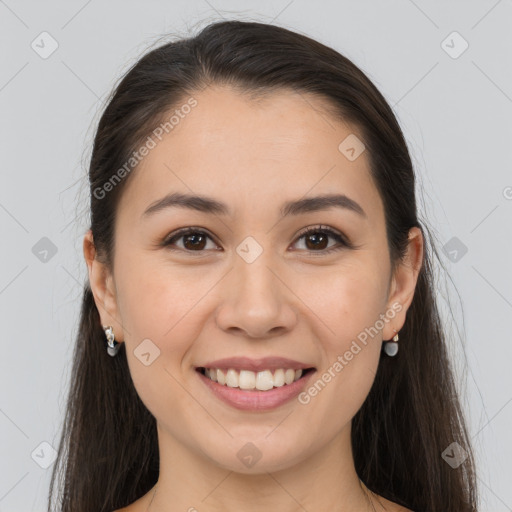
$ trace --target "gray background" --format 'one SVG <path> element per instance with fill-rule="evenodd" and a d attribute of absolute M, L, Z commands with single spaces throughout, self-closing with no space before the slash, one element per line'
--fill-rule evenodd
<path fill-rule="evenodd" d="M 315 1 L 296 0 L 266 1 L 202 0 L 186 1 L 0 1 L 0 133 L 1 149 L 0 224 L 1 228 L 0 307 L 2 329 L 0 367 L 0 512 L 44 511 L 52 460 L 52 446 L 56 447 L 66 395 L 81 291 L 87 273 L 80 246 L 87 224 L 87 193 L 84 179 L 93 133 L 106 96 L 123 71 L 162 35 L 170 32 L 179 36 L 221 17 L 273 22 L 311 36 L 345 54 L 367 73 L 392 105 L 403 128 L 425 194 L 421 213 L 435 229 L 441 246 L 448 244 L 442 258 L 455 286 L 440 278 L 440 297 L 444 312 L 454 311 L 452 351 L 478 460 L 483 512 L 512 511 L 512 435 L 512 395 L 510 321 L 512 317 L 512 289 L 510 220 L 512 215 L 511 131 L 512 99 L 512 1 Z M 51 36 L 59 46 L 47 59 L 40 56 L 51 49 Z"/>

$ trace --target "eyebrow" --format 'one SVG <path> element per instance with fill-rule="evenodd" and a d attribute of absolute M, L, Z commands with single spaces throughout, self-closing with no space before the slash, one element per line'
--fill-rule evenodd
<path fill-rule="evenodd" d="M 175 192 L 169 194 L 153 203 L 143 212 L 142 217 L 147 217 L 166 209 L 171 208 L 183 208 L 204 213 L 228 216 L 234 215 L 226 204 L 209 197 Z M 327 194 L 318 196 L 291 201 L 284 203 L 280 210 L 280 216 L 285 217 L 291 215 L 298 215 L 309 212 L 322 211 L 333 208 L 339 208 L 354 212 L 363 217 L 368 218 L 362 207 L 355 201 L 343 194 Z"/>

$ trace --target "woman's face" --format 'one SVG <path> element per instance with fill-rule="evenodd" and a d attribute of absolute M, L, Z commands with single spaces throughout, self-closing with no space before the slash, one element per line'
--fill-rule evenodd
<path fill-rule="evenodd" d="M 131 375 L 142 401 L 157 419 L 161 446 L 180 446 L 206 463 L 245 473 L 282 470 L 321 452 L 342 435 L 348 440 L 351 419 L 362 405 L 372 385 L 379 361 L 382 340 L 390 339 L 402 327 L 417 275 L 408 266 L 391 275 L 382 200 L 370 176 L 368 158 L 356 129 L 328 116 L 320 99 L 304 94 L 281 92 L 256 101 L 225 87 L 212 87 L 192 95 L 198 103 L 192 108 L 182 108 L 170 131 L 151 135 L 156 144 L 145 156 L 124 190 L 117 212 L 113 274 L 105 282 L 105 295 L 94 285 L 103 325 L 113 325 L 117 340 L 124 341 Z M 262 370 L 314 368 L 295 384 L 285 384 L 269 391 L 240 390 L 230 386 L 252 386 L 252 373 L 231 372 L 232 381 L 222 389 L 229 398 L 218 396 L 220 386 L 199 373 L 198 368 L 232 357 L 248 358 L 254 363 L 263 358 L 285 358 L 293 361 L 265 361 L 253 375 L 264 387 L 270 374 Z M 205 207 L 205 202 L 154 205 L 170 194 L 197 195 L 224 205 L 226 212 Z M 303 202 L 324 195 L 342 195 L 330 205 Z M 250 370 L 250 361 L 226 363 L 226 368 Z M 192 233 L 174 237 L 178 230 L 190 227 Z M 301 237 L 307 227 L 318 229 Z"/>

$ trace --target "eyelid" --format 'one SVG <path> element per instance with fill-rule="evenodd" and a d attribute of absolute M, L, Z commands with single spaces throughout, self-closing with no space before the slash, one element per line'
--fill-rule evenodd
<path fill-rule="evenodd" d="M 330 227 L 325 225 L 313 225 L 302 229 L 296 236 L 296 240 L 310 233 L 323 232 L 333 236 L 341 238 L 342 240 L 347 246 L 350 245 L 348 240 L 346 236 L 341 232 Z"/>
<path fill-rule="evenodd" d="M 338 244 L 329 248 L 316 251 L 306 249 L 306 253 L 313 255 L 318 254 L 317 256 L 326 255 L 343 248 L 347 248 L 351 249 L 355 247 L 344 234 L 334 229 L 324 225 L 314 225 L 303 228 L 295 237 L 293 245 L 303 237 L 311 233 L 321 232 L 326 234 L 332 238 L 338 239 Z M 209 233 L 206 229 L 194 226 L 189 226 L 181 228 L 165 237 L 160 245 L 172 250 L 200 255 L 208 251 L 205 250 L 195 251 L 186 250 L 179 248 L 170 248 L 172 240 L 179 239 L 184 236 L 191 233 L 204 235 L 211 239 L 217 246 L 218 244 L 214 236 Z"/>
<path fill-rule="evenodd" d="M 204 235 L 211 239 L 216 245 L 219 245 L 213 235 L 209 233 L 209 231 L 204 228 L 193 226 L 186 226 L 188 227 L 181 228 L 171 233 L 165 237 L 159 245 L 165 248 L 169 248 L 173 250 L 190 253 L 195 253 L 200 254 L 206 252 L 205 250 L 197 251 L 187 251 L 180 248 L 170 248 L 171 241 L 175 239 L 179 239 L 186 235 L 191 233 Z"/>
<path fill-rule="evenodd" d="M 305 236 L 309 235 L 311 233 L 325 233 L 329 237 L 337 240 L 338 244 L 328 248 L 316 251 L 312 250 L 306 250 L 307 255 L 316 256 L 328 255 L 342 249 L 350 249 L 354 248 L 353 244 L 348 239 L 342 232 L 328 226 L 322 225 L 315 225 L 313 226 L 309 226 L 301 230 L 295 238 L 295 243 Z"/>
<path fill-rule="evenodd" d="M 208 236 L 214 239 L 213 235 L 212 235 L 204 228 L 193 226 L 186 226 L 188 227 L 181 228 L 171 233 L 164 238 L 162 243 L 164 244 L 169 242 L 171 240 L 185 234 L 194 233 L 203 234 Z"/>

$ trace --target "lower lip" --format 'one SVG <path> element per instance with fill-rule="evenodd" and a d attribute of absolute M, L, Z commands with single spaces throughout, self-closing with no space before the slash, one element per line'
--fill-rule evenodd
<path fill-rule="evenodd" d="M 203 375 L 200 371 L 196 371 L 201 379 L 216 396 L 224 402 L 237 409 L 257 411 L 268 410 L 276 408 L 291 400 L 301 393 L 305 387 L 310 377 L 315 371 L 310 370 L 302 377 L 291 384 L 286 384 L 268 391 L 248 390 L 242 390 L 238 388 L 233 388 L 226 385 L 222 385 L 214 381 Z"/>

